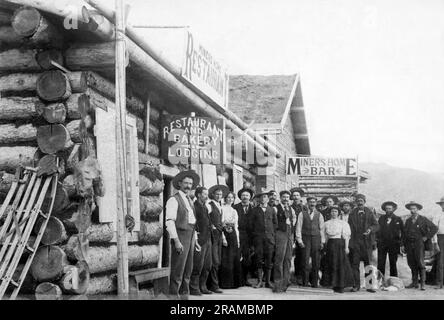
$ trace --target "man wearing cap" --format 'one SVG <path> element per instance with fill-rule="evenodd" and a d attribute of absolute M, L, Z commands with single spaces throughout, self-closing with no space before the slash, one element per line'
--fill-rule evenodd
<path fill-rule="evenodd" d="M 418 276 L 419 274 L 421 279 L 420 284 L 420 289 L 425 291 L 425 284 L 426 272 L 424 259 L 425 243 L 426 241 L 434 236 L 438 230 L 438 227 L 433 224 L 429 219 L 419 214 L 419 211 L 424 207 L 415 201 L 411 201 L 404 206 L 410 211 L 411 215 L 406 221 L 404 228 L 404 236 L 403 241 L 407 257 L 407 261 L 412 273 L 412 283 L 406 288 L 418 288 Z"/>
<path fill-rule="evenodd" d="M 397 257 L 400 252 L 401 240 L 404 232 L 402 219 L 394 214 L 397 208 L 397 204 L 392 201 L 387 201 L 382 204 L 381 208 L 386 214 L 381 216 L 378 222 L 380 227 L 378 232 L 376 233 L 378 253 L 377 255 L 378 259 L 378 270 L 385 276 L 386 259 L 388 253 L 390 268 L 390 276 L 398 277 L 397 266 Z"/>
<path fill-rule="evenodd" d="M 280 203 L 277 207 L 277 227 L 275 239 L 276 239 L 274 270 L 274 283 L 273 292 L 285 292 L 290 284 L 290 272 L 292 252 L 295 239 L 294 235 L 295 233 L 296 215 L 293 209 L 290 205 L 290 192 L 286 190 L 280 192 Z"/>
<path fill-rule="evenodd" d="M 209 196 L 211 200 L 209 204 L 211 208 L 210 217 L 211 222 L 213 226 L 211 236 L 212 234 L 212 266 L 209 277 L 208 282 L 208 286 L 209 290 L 218 293 L 222 293 L 222 291 L 219 287 L 219 279 L 218 275 L 221 262 L 222 252 L 222 245 L 225 239 L 225 236 L 223 232 L 222 216 L 221 203 L 222 199 L 229 193 L 229 188 L 224 185 L 214 185 L 209 190 Z"/>
<path fill-rule="evenodd" d="M 195 227 L 196 219 L 194 205 L 190 197 L 190 191 L 196 188 L 200 180 L 200 178 L 194 170 L 182 171 L 173 178 L 172 185 L 179 191 L 167 200 L 166 207 L 166 227 L 172 243 L 170 269 L 170 281 L 169 292 L 173 299 L 188 299 L 190 278 L 192 273 L 194 248 L 200 252 L 200 246 L 196 241 L 197 235 L 195 231 Z"/>
<path fill-rule="evenodd" d="M 353 291 L 358 291 L 360 288 L 360 261 L 364 261 L 364 267 L 370 264 L 370 261 L 373 249 L 373 239 L 371 235 L 376 233 L 379 229 L 378 221 L 373 213 L 369 208 L 365 206 L 366 198 L 363 194 L 357 194 L 355 197 L 357 205 L 350 214 L 348 221 L 351 231 L 351 237 L 349 242 L 349 246 L 352 264 L 352 268 L 354 280 L 354 284 Z"/>
<path fill-rule="evenodd" d="M 296 215 L 296 223 L 300 216 L 300 213 L 308 210 L 307 206 L 303 204 L 302 198 L 305 194 L 304 189 L 297 187 L 290 189 L 292 203 L 291 207 L 292 207 Z M 302 283 L 302 278 L 304 273 L 304 269 L 303 248 L 296 242 L 296 246 L 294 252 L 294 264 L 296 283 L 301 286 Z"/>
<path fill-rule="evenodd" d="M 443 254 L 444 247 L 444 196 L 436 203 L 441 207 L 442 211 L 439 215 L 435 216 L 432 221 L 438 228 L 437 234 L 433 237 L 432 241 L 435 247 L 435 251 L 439 251 L 437 258 L 437 284 L 439 289 L 443 289 L 443 285 L 444 253 Z"/>
<path fill-rule="evenodd" d="M 238 196 L 241 202 L 233 206 L 238 214 L 238 225 L 240 246 L 241 260 L 241 266 L 242 270 L 241 275 L 241 286 L 250 286 L 250 283 L 248 281 L 248 273 L 251 267 L 250 250 L 252 244 L 251 235 L 249 227 L 250 226 L 249 221 L 253 207 L 250 201 L 254 196 L 253 190 L 249 188 L 243 188 L 238 191 Z"/>
<path fill-rule="evenodd" d="M 269 198 L 268 197 L 269 191 L 263 190 L 255 196 L 259 199 L 259 205 L 251 211 L 250 227 L 253 240 L 253 244 L 256 256 L 258 272 L 258 284 L 254 287 L 259 288 L 264 286 L 263 282 L 264 270 L 265 270 L 265 287 L 271 287 L 270 279 L 273 266 L 272 260 L 275 246 L 275 231 L 277 227 L 277 209 L 268 205 Z"/>
<path fill-rule="evenodd" d="M 304 264 L 303 285 L 308 287 L 308 283 L 310 271 L 309 263 L 311 258 L 312 263 L 311 272 L 311 283 L 312 287 L 316 288 L 318 287 L 320 260 L 320 252 L 325 243 L 324 232 L 324 220 L 322 214 L 316 209 L 317 199 L 314 197 L 308 197 L 307 200 L 308 210 L 302 212 L 302 213 L 297 221 L 296 228 L 296 239 L 298 243 L 303 249 Z"/>
<path fill-rule="evenodd" d="M 352 202 L 348 200 L 345 200 L 341 202 L 339 206 L 341 210 L 340 219 L 346 221 L 344 222 L 348 222 L 349 217 L 351 212 L 353 208 L 353 204 Z"/>
<path fill-rule="evenodd" d="M 194 252 L 193 263 L 193 269 L 190 282 L 190 294 L 199 296 L 202 294 L 211 294 L 212 292 L 207 289 L 207 280 L 212 264 L 212 253 L 211 238 L 212 226 L 209 215 L 210 209 L 207 203 L 208 197 L 208 190 L 203 187 L 197 187 L 195 191 L 196 200 L 194 204 L 196 215 L 196 230 L 198 234 L 198 242 L 202 250 Z"/>

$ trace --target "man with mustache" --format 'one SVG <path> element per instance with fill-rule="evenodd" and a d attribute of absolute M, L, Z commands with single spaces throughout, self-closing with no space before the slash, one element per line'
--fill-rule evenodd
<path fill-rule="evenodd" d="M 291 207 L 294 211 L 296 216 L 296 223 L 300 216 L 301 218 L 301 214 L 304 210 L 305 213 L 308 209 L 307 206 L 303 204 L 302 198 L 305 193 L 303 189 L 297 187 L 290 190 L 292 203 Z M 296 284 L 301 285 L 302 283 L 302 279 L 304 270 L 303 247 L 302 249 L 296 241 L 294 252 L 294 267 L 295 271 L 294 276 L 295 276 Z"/>
<path fill-rule="evenodd" d="M 253 190 L 249 188 L 243 188 L 238 191 L 238 196 L 241 200 L 241 202 L 233 206 L 238 214 L 238 225 L 240 245 L 241 261 L 241 286 L 252 286 L 248 281 L 248 274 L 250 270 L 251 266 L 250 249 L 252 246 L 251 231 L 249 227 L 249 219 L 251 215 L 251 211 L 253 207 L 250 201 L 254 196 Z"/>
<path fill-rule="evenodd" d="M 425 217 L 419 214 L 419 212 L 423 207 L 422 205 L 413 201 L 411 201 L 404 206 L 410 211 L 411 215 L 406 221 L 404 228 L 404 237 L 403 241 L 407 255 L 407 261 L 412 273 L 412 283 L 406 288 L 418 288 L 418 275 L 420 275 L 420 290 L 425 290 L 425 284 L 426 272 L 424 259 L 425 249 L 425 242 L 433 237 L 438 232 L 438 227 Z"/>
<path fill-rule="evenodd" d="M 290 204 L 290 192 L 286 190 L 280 192 L 280 203 L 277 207 L 277 223 L 275 256 L 274 271 L 274 283 L 273 292 L 285 292 L 290 284 L 290 272 L 292 252 L 295 239 L 294 235 L 295 233 L 296 215 Z"/>
<path fill-rule="evenodd" d="M 319 284 L 320 252 L 325 244 L 324 229 L 324 220 L 322 214 L 316 209 L 317 201 L 316 197 L 307 197 L 308 211 L 303 211 L 302 214 L 297 221 L 296 228 L 296 238 L 298 243 L 303 250 L 304 263 L 303 286 L 308 286 L 309 277 L 310 271 L 311 271 L 311 286 L 317 288 Z M 312 262 L 311 270 L 309 266 L 310 258 Z"/>
<path fill-rule="evenodd" d="M 196 241 L 197 235 L 195 230 L 196 216 L 193 202 L 190 197 L 191 190 L 196 188 L 200 180 L 200 178 L 194 170 L 182 171 L 173 178 L 172 185 L 179 191 L 167 200 L 166 207 L 166 228 L 169 234 L 172 244 L 171 248 L 170 279 L 169 293 L 173 299 L 180 299 L 187 300 L 189 295 L 189 286 L 193 265 L 193 259 L 194 249 L 200 251 L 200 246 Z"/>

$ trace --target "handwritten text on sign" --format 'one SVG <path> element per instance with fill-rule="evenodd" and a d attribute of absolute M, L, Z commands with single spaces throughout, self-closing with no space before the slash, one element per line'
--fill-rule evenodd
<path fill-rule="evenodd" d="M 340 177 L 356 177 L 358 173 L 358 163 L 356 158 L 332 158 L 310 157 L 288 157 L 287 160 L 286 169 L 287 175 L 310 176 Z"/>
<path fill-rule="evenodd" d="M 223 121 L 220 119 L 215 119 L 204 117 L 196 117 L 172 115 L 165 115 L 162 119 L 161 144 L 161 156 L 173 164 L 222 164 L 223 137 L 224 135 L 223 126 Z"/>

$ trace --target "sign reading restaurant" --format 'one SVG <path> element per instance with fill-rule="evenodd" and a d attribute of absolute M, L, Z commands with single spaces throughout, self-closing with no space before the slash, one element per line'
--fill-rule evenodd
<path fill-rule="evenodd" d="M 168 160 L 171 164 L 221 164 L 223 161 L 223 150 L 224 128 L 222 119 L 216 119 L 205 117 L 199 117 L 176 115 L 163 115 L 161 126 L 161 157 Z"/>
<path fill-rule="evenodd" d="M 287 157 L 286 170 L 287 175 L 297 175 L 303 177 L 323 176 L 324 177 L 357 177 L 358 173 L 358 162 L 356 158 L 336 158 L 314 157 Z"/>
<path fill-rule="evenodd" d="M 228 89 L 229 77 L 227 71 L 202 44 L 198 42 L 191 32 L 187 31 L 185 50 L 185 54 L 181 72 L 182 77 L 188 81 L 198 89 L 222 107 L 227 109 L 228 103 Z"/>

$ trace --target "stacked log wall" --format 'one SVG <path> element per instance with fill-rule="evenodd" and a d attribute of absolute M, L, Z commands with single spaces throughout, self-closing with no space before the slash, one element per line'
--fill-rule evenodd
<path fill-rule="evenodd" d="M 48 173 L 54 171 L 55 159 L 59 159 L 58 166 L 60 177 L 53 213 L 28 276 L 38 299 L 44 299 L 49 291 L 58 297 L 61 291 L 65 294 L 96 294 L 114 291 L 117 265 L 116 245 L 113 241 L 114 229 L 111 224 L 100 224 L 93 219 L 98 210 L 94 199 L 98 195 L 96 186 L 86 185 L 81 181 L 100 179 L 100 164 L 94 163 L 96 142 L 94 136 L 95 108 L 113 108 L 115 92 L 113 80 L 103 76 L 103 68 L 115 67 L 108 62 L 113 60 L 113 43 L 89 44 L 88 50 L 99 49 L 102 64 L 84 61 L 85 56 L 78 53 L 85 48 L 84 44 L 68 44 L 61 29 L 51 24 L 44 15 L 32 8 L 22 7 L 13 12 L 0 9 L 0 200 L 2 202 L 12 183 L 13 173 L 18 166 L 43 166 Z M 139 236 L 129 244 L 129 267 L 133 269 L 156 266 L 161 256 L 159 242 L 163 234 L 164 226 L 161 220 L 163 207 L 163 179 L 159 169 L 159 145 L 160 113 L 157 107 L 151 103 L 149 118 L 146 113 L 146 98 L 128 87 L 127 112 L 136 118 L 139 150 L 141 221 Z M 35 19 L 35 29 L 24 28 L 23 17 Z M 98 167 L 98 173 L 92 177 L 85 177 L 86 167 Z M 73 274 L 77 274 L 80 281 L 78 287 L 73 288 L 72 283 Z"/>

